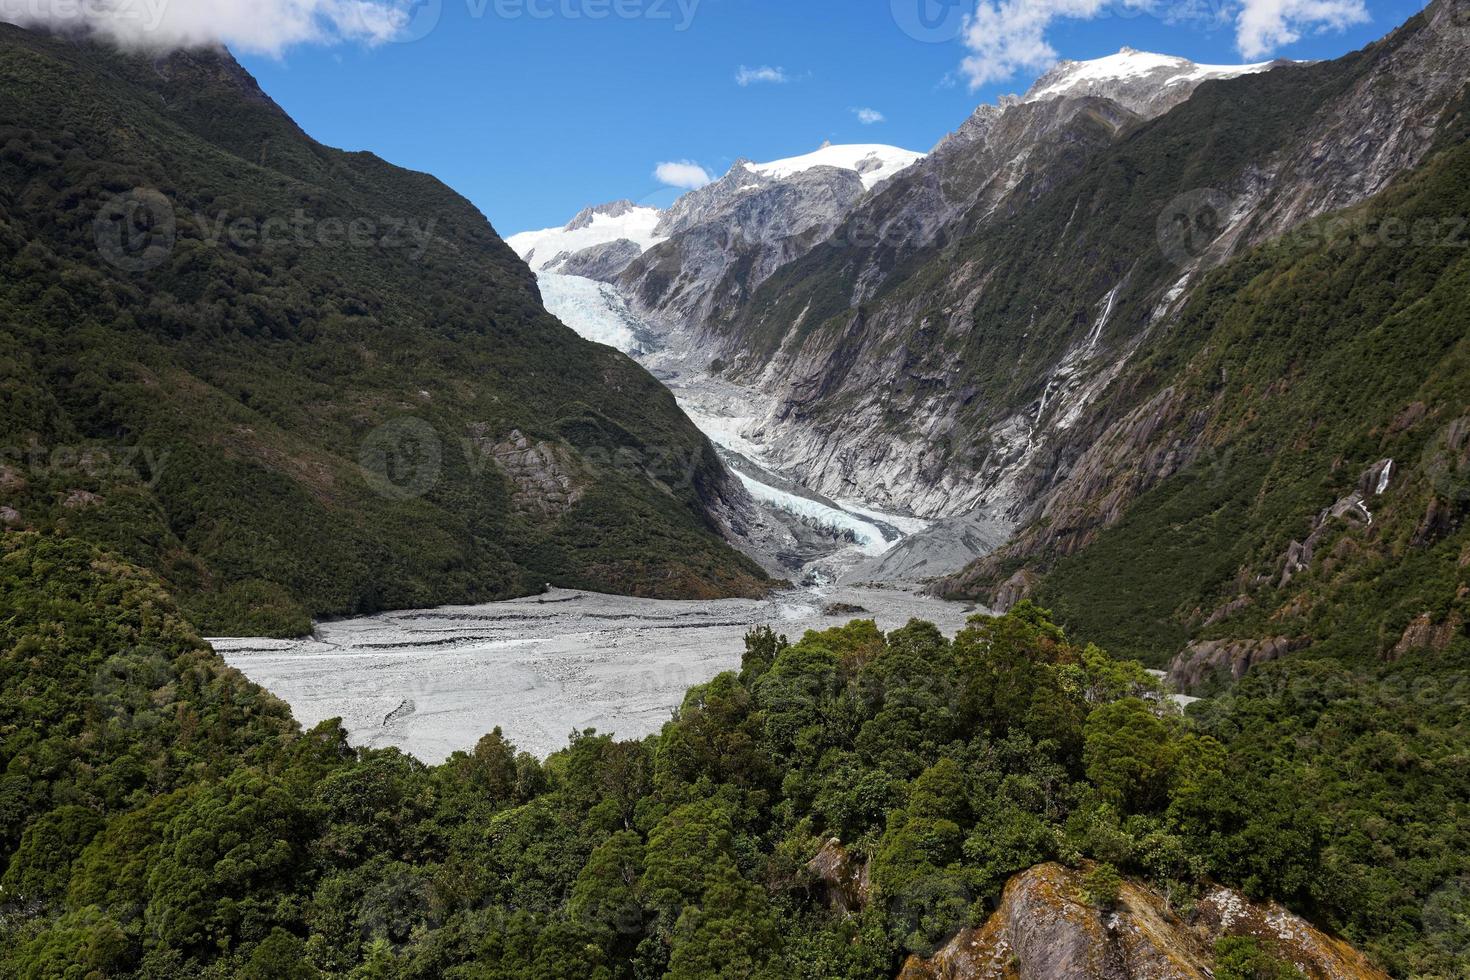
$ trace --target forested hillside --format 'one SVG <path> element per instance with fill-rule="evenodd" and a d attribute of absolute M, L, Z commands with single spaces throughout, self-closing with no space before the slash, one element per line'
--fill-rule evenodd
<path fill-rule="evenodd" d="M 304 632 L 316 616 L 528 593 L 545 583 L 661 596 L 752 595 L 770 582 L 719 537 L 731 489 L 716 453 L 653 378 L 615 350 L 583 342 L 542 309 L 534 280 L 475 209 L 431 178 L 313 143 L 222 53 L 140 58 L 0 26 L 0 898 L 0 977 L 393 980 L 966 978 L 952 963 L 981 953 L 1001 980 L 1062 976 L 1465 978 L 1470 949 L 1470 114 L 1444 25 L 1419 15 L 1387 41 L 1339 61 L 1210 84 L 1156 120 L 1068 115 L 1067 186 L 1021 186 L 1000 223 L 962 222 L 927 250 L 876 249 L 884 280 L 854 306 L 856 266 L 822 270 L 823 247 L 760 287 L 758 351 L 810 340 L 847 387 L 812 387 L 833 415 L 885 401 L 878 429 L 900 443 L 934 391 L 954 400 L 955 434 L 925 466 L 983 473 L 995 424 L 1021 449 L 1008 486 L 1035 507 L 1009 546 L 938 588 L 1006 608 L 949 636 L 918 620 L 884 634 L 868 619 L 798 637 L 753 629 L 739 667 L 692 689 L 659 733 L 637 742 L 582 730 L 546 760 L 517 750 L 497 729 L 435 767 L 392 749 L 355 748 L 335 719 L 303 731 L 283 702 L 225 665 L 200 635 Z M 1389 129 L 1396 100 L 1433 90 L 1382 187 L 1327 215 L 1195 251 L 1181 273 L 1158 219 L 1183 187 L 1265 185 L 1255 164 L 1295 139 L 1345 167 L 1378 129 L 1318 144 L 1300 134 L 1362 98 Z M 1324 178 L 1254 198 L 1263 226 L 1304 200 L 1319 206 L 1340 187 Z"/>
<path fill-rule="evenodd" d="M 1233 262 L 1204 281 L 1172 330 L 1161 333 L 1082 425 L 1092 442 L 1039 520 L 1005 548 L 942 587 L 957 594 L 986 591 L 1017 575 L 1066 622 L 1120 651 L 1165 665 L 1182 648 L 1175 674 L 1196 684 L 1215 666 L 1242 672 L 1250 663 L 1304 648 L 1364 662 L 1470 650 L 1464 627 L 1470 616 L 1470 244 L 1470 152 L 1462 106 L 1445 125 L 1440 149 L 1423 168 L 1366 205 L 1323 219 Z"/>
<path fill-rule="evenodd" d="M 394 750 L 352 750 L 333 721 L 302 734 L 281 703 L 228 669 L 198 639 L 153 577 L 74 540 L 10 533 L 0 560 L 0 769 L 0 962 L 19 977 L 806 977 L 887 977 L 937 950 L 958 930 L 984 921 L 1011 875 L 1050 860 L 1086 869 L 1074 907 L 1102 922 L 1111 906 L 1139 913 L 1145 884 L 1182 918 L 1221 881 L 1257 900 L 1273 897 L 1361 946 L 1397 976 L 1462 976 L 1470 838 L 1463 675 L 1445 658 L 1351 670 L 1331 661 L 1267 665 L 1229 694 L 1181 716 L 1141 668 L 1065 636 L 1044 611 L 1026 602 L 1001 619 L 980 617 L 953 639 L 918 621 L 884 636 L 866 621 L 787 641 L 765 630 L 748 636 L 742 668 L 694 689 L 662 734 L 634 743 L 583 732 L 543 764 L 489 733 L 474 750 L 429 768 Z M 1211 952 L 1216 978 L 1276 977 L 1309 952 L 1283 939 L 1225 935 Z"/>
<path fill-rule="evenodd" d="M 728 480 L 713 450 L 654 379 L 618 352 L 585 342 L 543 311 L 531 274 L 469 203 L 430 177 L 397 169 L 368 154 L 330 150 L 305 136 L 225 52 L 180 53 L 155 60 L 0 26 L 0 520 L 9 527 L 64 530 L 159 572 L 202 630 L 219 633 L 304 633 L 311 617 L 526 594 L 548 583 L 672 598 L 756 593 L 766 576 L 720 540 L 717 510 Z"/>

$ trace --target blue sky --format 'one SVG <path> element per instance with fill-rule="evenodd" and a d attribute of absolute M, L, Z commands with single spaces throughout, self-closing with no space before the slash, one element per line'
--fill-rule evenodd
<path fill-rule="evenodd" d="M 270 48 L 255 38 L 234 49 L 271 95 L 314 137 L 333 146 L 370 150 L 396 164 L 433 173 L 473 201 L 503 234 L 560 224 L 586 204 L 623 197 L 663 204 L 675 195 L 652 176 L 659 161 L 692 161 L 718 176 L 740 155 L 761 161 L 808 152 L 824 141 L 890 143 L 925 151 L 983 101 L 1026 88 L 1049 53 L 1076 60 L 1109 54 L 1126 45 L 1218 64 L 1263 59 L 1242 57 L 1241 3 L 1282 30 L 1267 33 L 1271 57 L 1332 58 L 1381 36 L 1422 6 L 1420 0 L 1341 0 L 1340 29 L 1291 17 L 1303 0 L 1187 0 L 1188 9 L 1140 0 L 1014 0 L 980 4 L 988 26 L 965 37 L 963 19 L 976 5 L 945 7 L 942 0 L 420 0 L 417 19 L 398 20 L 390 34 L 414 40 L 365 41 L 326 34 L 264 54 L 243 52 L 245 45 Z M 932 30 L 918 26 L 918 4 L 930 4 Z M 862 108 L 882 114 L 881 122 L 861 123 Z M 1084 20 L 1056 15 L 1069 10 L 1095 13 Z"/>

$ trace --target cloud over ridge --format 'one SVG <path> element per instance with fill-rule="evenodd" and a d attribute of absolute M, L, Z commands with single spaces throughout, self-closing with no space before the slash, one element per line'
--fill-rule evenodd
<path fill-rule="evenodd" d="M 162 50 L 227 45 L 238 50 L 277 56 L 295 44 L 356 42 L 373 45 L 390 41 L 407 26 L 418 8 L 437 0 L 0 0 L 0 20 L 29 28 L 41 28 L 87 34 L 129 49 Z"/>
<path fill-rule="evenodd" d="M 1058 54 L 1047 39 L 1048 32 L 1058 21 L 1153 15 L 1172 23 L 1202 19 L 1234 23 L 1236 47 L 1245 59 L 1264 59 L 1309 33 L 1342 29 L 1370 21 L 1364 0 L 1220 0 L 1202 9 L 1198 0 L 980 0 L 965 20 L 961 40 L 970 53 L 961 63 L 961 71 L 973 88 L 1009 79 L 1023 72 L 1041 73 L 1058 60 Z"/>

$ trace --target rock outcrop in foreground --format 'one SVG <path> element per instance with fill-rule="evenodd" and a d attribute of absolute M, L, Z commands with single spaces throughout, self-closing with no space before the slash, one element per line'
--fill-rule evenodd
<path fill-rule="evenodd" d="M 1163 897 L 1137 883 L 1124 881 L 1114 910 L 1101 911 L 1083 899 L 1083 873 L 1048 862 L 1013 877 L 1006 887 L 1000 907 L 980 929 L 964 929 L 930 958 L 910 957 L 898 980 L 1056 980 L 1060 978 L 1096 978 L 1100 980 L 1207 980 L 1215 975 L 1214 943 L 1222 937 L 1254 937 L 1262 949 L 1297 968 L 1303 977 L 1319 980 L 1387 979 L 1359 951 L 1329 936 L 1275 903 L 1256 905 L 1231 889 L 1216 886 L 1206 893 L 1187 920 L 1171 910 Z"/>

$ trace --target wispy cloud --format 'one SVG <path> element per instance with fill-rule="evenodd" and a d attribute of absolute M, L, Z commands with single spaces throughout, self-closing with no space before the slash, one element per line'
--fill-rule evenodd
<path fill-rule="evenodd" d="M 1047 30 L 1059 19 L 1094 19 L 1109 9 L 1108 0 L 980 0 L 965 26 L 962 40 L 971 53 L 960 65 L 972 88 L 1007 79 L 1022 71 L 1040 72 L 1055 62 L 1059 56 L 1046 39 Z M 1136 9 L 1152 6 L 1150 0 L 1123 0 L 1125 6 Z"/>
<path fill-rule="evenodd" d="M 742 87 L 760 83 L 783 84 L 789 82 L 791 78 L 783 67 L 762 66 L 753 68 L 741 65 L 736 72 L 735 81 Z"/>
<path fill-rule="evenodd" d="M 1048 40 L 1050 29 L 1061 20 L 1091 20 L 1106 16 L 1156 15 L 1169 23 L 1203 19 L 1235 23 L 1237 50 L 1247 59 L 1264 59 L 1309 33 L 1342 29 L 1369 21 L 1365 0 L 1221 0 L 1201 6 L 1200 0 L 978 0 L 974 12 L 966 18 L 961 39 L 970 53 L 961 63 L 961 72 L 972 88 L 1009 79 L 1021 73 L 1040 73 L 1055 63 L 1059 56 Z"/>
<path fill-rule="evenodd" d="M 372 45 L 391 41 L 407 28 L 424 0 L 186 0 L 108 0 L 104 2 L 73 2 L 69 0 L 33 0 L 25 3 L 0 3 L 0 19 L 26 27 L 44 27 L 87 33 L 129 49 L 166 50 L 226 44 L 238 50 L 274 55 L 300 43 L 338 43 L 349 41 Z"/>
<path fill-rule="evenodd" d="M 859 107 L 851 110 L 856 116 L 859 122 L 864 125 L 870 125 L 880 123 L 887 120 L 883 113 L 875 109 L 867 107 Z"/>
<path fill-rule="evenodd" d="M 665 185 L 686 189 L 696 189 L 711 183 L 712 177 L 703 167 L 690 160 L 662 162 L 657 165 L 654 171 L 655 178 Z"/>
<path fill-rule="evenodd" d="M 1236 19 L 1237 47 L 1246 58 L 1264 58 L 1282 47 L 1299 40 L 1303 33 L 1345 29 L 1351 26 L 1368 22 L 1370 17 L 1362 0 L 1246 0 Z"/>

